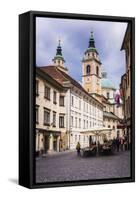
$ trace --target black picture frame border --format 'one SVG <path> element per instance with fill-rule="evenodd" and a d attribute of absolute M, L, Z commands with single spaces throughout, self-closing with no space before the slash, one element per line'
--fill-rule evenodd
<path fill-rule="evenodd" d="M 28 188 L 43 188 L 56 187 L 73 186 L 88 185 L 103 184 L 120 183 L 135 182 L 135 18 L 133 17 L 112 16 L 98 15 L 83 14 L 67 13 L 49 12 L 37 11 L 29 11 L 19 15 L 19 184 Z M 132 61 L 132 66 L 131 79 L 132 77 L 131 94 L 132 99 L 131 106 L 131 110 L 132 114 L 131 119 L 132 140 L 131 155 L 131 177 L 122 178 L 106 179 L 102 179 L 92 180 L 60 182 L 44 183 L 35 183 L 35 120 L 35 68 L 36 64 L 35 57 L 36 59 L 35 37 L 36 31 L 35 19 L 36 17 L 59 18 L 63 19 L 86 20 L 108 21 L 117 22 L 127 22 L 131 24 L 132 46 L 131 45 Z"/>

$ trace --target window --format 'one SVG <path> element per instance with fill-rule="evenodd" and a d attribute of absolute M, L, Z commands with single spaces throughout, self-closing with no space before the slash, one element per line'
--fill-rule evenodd
<path fill-rule="evenodd" d="M 84 108 L 83 109 L 85 113 L 85 101 L 84 103 Z"/>
<path fill-rule="evenodd" d="M 107 92 L 107 99 L 109 99 L 110 95 L 109 97 L 109 92 Z"/>
<path fill-rule="evenodd" d="M 77 129 L 77 117 L 75 117 L 75 126 Z"/>
<path fill-rule="evenodd" d="M 59 99 L 59 104 L 60 106 L 64 106 L 64 96 L 60 96 Z"/>
<path fill-rule="evenodd" d="M 71 127 L 73 127 L 73 116 L 71 116 Z"/>
<path fill-rule="evenodd" d="M 74 103 L 74 97 L 72 95 L 71 100 L 71 104 L 73 107 Z"/>
<path fill-rule="evenodd" d="M 36 105 L 36 122 L 38 125 L 39 121 L 39 107 L 40 106 Z"/>
<path fill-rule="evenodd" d="M 81 136 L 79 134 L 79 142 L 81 140 Z"/>
<path fill-rule="evenodd" d="M 75 135 L 75 142 L 77 142 L 77 135 Z"/>
<path fill-rule="evenodd" d="M 113 129 L 115 129 L 115 126 L 113 126 Z"/>
<path fill-rule="evenodd" d="M 50 110 L 45 108 L 44 109 L 44 125 L 50 126 Z"/>
<path fill-rule="evenodd" d="M 79 117 L 79 128 L 81 128 L 81 119 Z"/>
<path fill-rule="evenodd" d="M 97 65 L 96 70 L 96 75 L 99 76 L 99 67 Z"/>
<path fill-rule="evenodd" d="M 110 128 L 110 125 L 108 125 L 108 128 Z"/>
<path fill-rule="evenodd" d="M 56 127 L 56 112 L 53 111 L 53 127 Z"/>
<path fill-rule="evenodd" d="M 88 103 L 86 108 L 87 110 L 87 114 L 88 112 Z"/>
<path fill-rule="evenodd" d="M 36 96 L 40 95 L 39 94 L 39 82 L 40 81 L 36 80 Z"/>
<path fill-rule="evenodd" d="M 45 85 L 44 93 L 44 97 L 49 100 L 50 100 L 50 88 L 46 86 Z"/>
<path fill-rule="evenodd" d="M 83 122 L 83 127 L 85 130 L 85 119 Z"/>
<path fill-rule="evenodd" d="M 81 100 L 79 100 L 79 108 L 81 111 Z"/>
<path fill-rule="evenodd" d="M 57 102 L 56 103 L 56 98 L 57 94 L 55 90 L 53 93 L 53 103 L 56 104 Z"/>
<path fill-rule="evenodd" d="M 59 116 L 59 126 L 60 128 L 64 128 L 64 116 Z"/>
<path fill-rule="evenodd" d="M 87 65 L 86 70 L 86 74 L 89 75 L 90 75 L 90 65 Z"/>
<path fill-rule="evenodd" d="M 88 128 L 88 120 L 87 122 L 87 130 Z"/>

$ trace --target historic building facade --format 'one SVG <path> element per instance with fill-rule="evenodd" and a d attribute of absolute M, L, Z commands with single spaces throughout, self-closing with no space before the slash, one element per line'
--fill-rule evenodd
<path fill-rule="evenodd" d="M 68 74 L 68 69 L 64 66 L 65 62 L 65 61 L 62 55 L 62 50 L 59 42 L 57 49 L 56 55 L 53 60 L 53 65 L 48 66 L 39 68 L 40 71 L 48 76 L 61 86 L 63 91 L 65 104 L 64 105 L 64 110 L 63 107 L 61 112 L 61 107 L 57 107 L 59 105 L 56 105 L 56 109 L 52 109 L 55 108 L 52 98 L 51 97 L 50 101 L 45 102 L 45 107 L 47 103 L 48 110 L 49 108 L 52 112 L 56 112 L 58 117 L 61 113 L 64 115 L 64 130 L 62 130 L 63 134 L 61 135 L 65 135 L 66 141 L 66 145 L 64 145 L 65 149 L 75 149 L 76 147 L 77 142 L 79 141 L 82 147 L 90 146 L 88 145 L 96 138 L 81 133 L 82 131 L 95 130 L 98 128 L 102 128 L 103 126 L 103 106 L 100 101 L 99 101 L 93 97 L 75 80 Z M 51 131 L 61 131 L 57 124 L 55 129 L 53 130 L 53 127 L 49 126 L 49 134 L 50 132 Z M 40 102 L 38 96 L 37 99 L 36 104 L 39 105 L 44 103 Z M 53 94 L 54 88 L 51 87 L 51 91 Z M 58 140 L 60 141 L 60 136 L 58 136 Z M 56 94 L 61 93 L 59 90 Z M 37 129 L 41 127 L 37 125 Z M 52 141 L 51 137 L 50 136 L 50 141 Z M 44 127 L 45 130 L 48 127 Z M 58 146 L 60 146 L 59 143 L 58 141 Z M 42 113 L 42 111 L 39 112 Z"/>
<path fill-rule="evenodd" d="M 56 151 L 61 151 L 67 149 L 66 124 L 66 92 L 65 92 L 63 87 L 51 77 L 46 73 L 44 73 L 41 69 L 37 68 L 36 69 L 36 152 L 39 153 L 44 153 Z"/>
<path fill-rule="evenodd" d="M 125 130 L 125 135 L 127 138 L 128 144 L 128 148 L 130 147 L 131 143 L 131 66 L 132 68 L 131 63 L 131 29 L 130 24 L 128 24 L 124 38 L 122 43 L 121 50 L 124 50 L 125 52 L 125 58 L 126 64 L 125 73 L 121 78 L 121 82 L 120 87 L 123 103 L 124 118 Z"/>
<path fill-rule="evenodd" d="M 55 57 L 53 59 L 53 64 L 51 65 L 37 68 L 36 85 L 36 106 L 36 151 L 41 151 L 45 153 L 55 151 L 60 151 L 70 149 L 75 149 L 77 142 L 80 142 L 82 148 L 90 146 L 92 142 L 102 142 L 102 136 L 109 136 L 108 139 L 111 139 L 117 136 L 117 125 L 120 117 L 114 113 L 117 108 L 114 101 L 114 93 L 116 89 L 106 80 L 106 73 L 102 75 L 101 68 L 101 63 L 98 52 L 96 49 L 92 31 L 91 34 L 88 47 L 85 52 L 82 61 L 82 85 L 79 83 L 69 75 L 68 70 L 65 66 L 65 60 L 62 54 L 62 49 L 59 41 Z"/>

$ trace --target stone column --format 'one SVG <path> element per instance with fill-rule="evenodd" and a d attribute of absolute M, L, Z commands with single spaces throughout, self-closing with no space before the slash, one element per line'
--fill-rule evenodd
<path fill-rule="evenodd" d="M 50 134 L 49 139 L 49 148 L 48 153 L 54 152 L 53 151 L 53 136 L 54 135 Z"/>
<path fill-rule="evenodd" d="M 60 136 L 58 136 L 57 139 L 57 152 L 59 152 L 60 139 Z"/>

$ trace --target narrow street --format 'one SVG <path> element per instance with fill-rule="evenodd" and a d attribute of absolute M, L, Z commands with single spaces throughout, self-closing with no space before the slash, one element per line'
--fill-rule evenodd
<path fill-rule="evenodd" d="M 78 180 L 99 179 L 114 178 L 129 177 L 130 175 L 130 151 L 125 151 L 127 152 L 123 152 L 115 153 L 115 155 L 107 156 L 91 157 L 83 158 L 81 157 L 77 157 L 76 152 L 65 152 L 51 155 L 47 155 L 46 157 L 37 158 L 36 161 L 36 183 L 47 182 L 69 181 Z"/>

